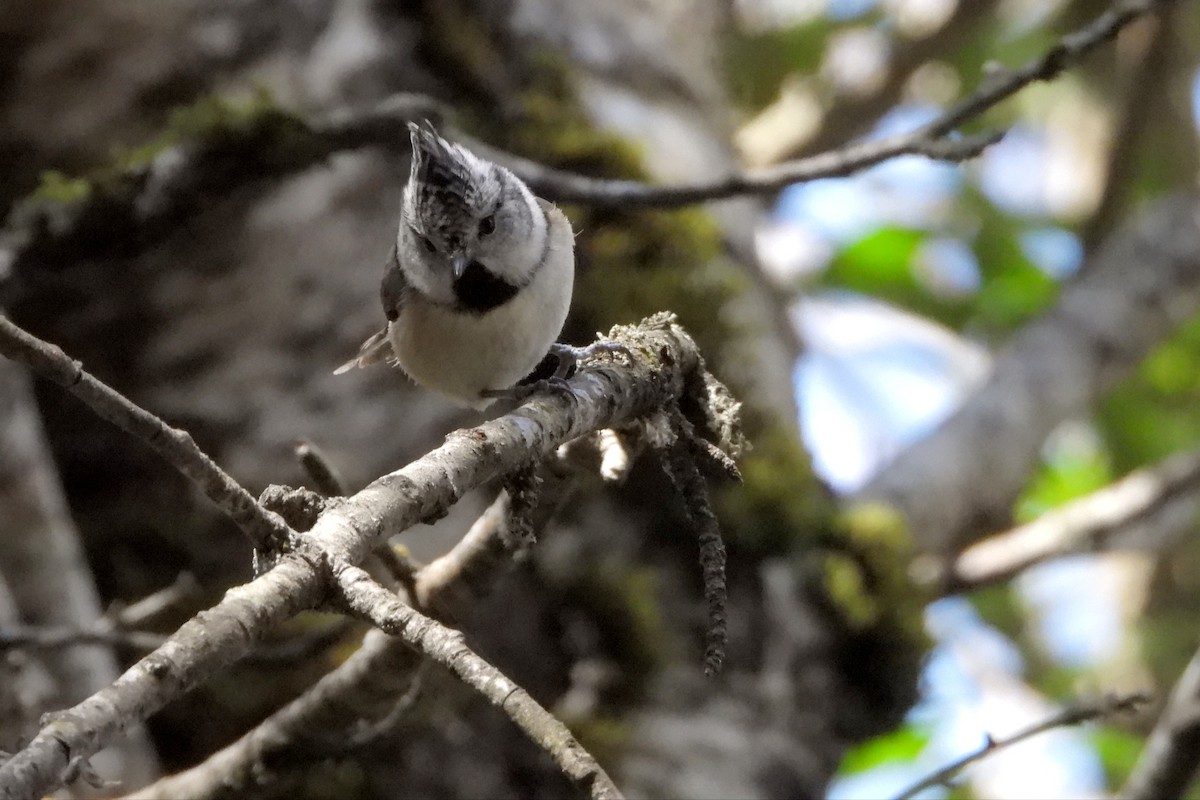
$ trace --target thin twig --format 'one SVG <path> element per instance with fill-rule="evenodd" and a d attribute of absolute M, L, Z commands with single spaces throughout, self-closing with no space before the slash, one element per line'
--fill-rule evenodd
<path fill-rule="evenodd" d="M 938 137 L 948 133 L 1034 82 L 1052 80 L 1102 44 L 1113 39 L 1120 31 L 1138 18 L 1174 4 L 1178 0 L 1120 0 L 1088 24 L 1064 36 L 1044 54 L 1013 70 L 1000 70 L 991 74 L 975 92 L 960 101 L 938 118 L 921 129 L 929 137 Z"/>
<path fill-rule="evenodd" d="M 336 152 L 372 146 L 407 152 L 406 122 L 423 120 L 443 121 L 446 109 L 432 97 L 401 93 L 369 109 L 344 111 L 310 125 L 284 115 L 291 155 L 281 159 L 279 141 L 256 127 L 225 133 L 237 140 L 238 147 L 213 153 L 200 143 L 188 143 L 163 152 L 149 165 L 129 172 L 127 185 L 117 196 L 99 192 L 48 225 L 35 213 L 9 231 L 8 241 L 0 242 L 0 260 L 18 273 L 26 259 L 52 260 L 64 253 L 63 242 L 93 252 L 119 246 L 126 253 L 132 240 L 148 245 L 171 229 L 173 223 L 203 207 L 203 199 L 213 191 L 211 174 L 221 174 L 220 191 L 228 192 L 230 184 L 299 171 Z M 484 156 L 510 168 L 546 199 L 607 208 L 677 207 L 743 195 L 769 195 L 793 183 L 848 175 L 900 155 L 922 155 L 939 160 L 960 161 L 972 158 L 1001 137 L 1001 132 L 952 138 L 951 133 L 1033 82 L 1052 79 L 1135 19 L 1177 0 L 1124 0 L 1076 32 L 1063 37 L 1051 50 L 1022 68 L 989 77 L 980 88 L 932 122 L 906 134 L 878 140 L 855 143 L 793 161 L 710 180 L 666 186 L 635 181 L 594 178 L 552 168 L 479 142 L 441 121 L 441 130 Z M 94 214 L 85 213 L 89 202 L 105 207 L 104 219 L 121 221 L 100 231 L 92 230 Z M 250 169 L 231 168 L 230 154 L 253 163 Z"/>
<path fill-rule="evenodd" d="M 785 141 L 773 147 L 772 152 L 780 154 L 771 161 L 777 162 L 794 158 L 806 152 L 817 152 L 834 147 L 856 136 L 903 100 L 906 88 L 910 87 L 913 74 L 923 65 L 945 61 L 953 63 L 956 50 L 973 37 L 981 26 L 991 23 L 1001 0 L 973 0 L 958 3 L 952 16 L 940 27 L 917 39 L 897 36 L 890 43 L 886 80 L 876 90 L 868 92 L 853 91 L 834 97 L 830 108 L 823 113 L 823 123 L 818 131 L 792 137 L 794 142 Z M 780 134 L 787 137 L 791 131 Z"/>
<path fill-rule="evenodd" d="M 344 483 L 337 471 L 327 458 L 315 444 L 304 440 L 299 440 L 294 445 L 294 452 L 302 468 L 313 483 L 313 489 L 326 497 L 339 497 L 345 494 Z"/>
<path fill-rule="evenodd" d="M 711 508 L 707 484 L 696 463 L 695 448 L 691 441 L 696 435 L 690 423 L 676 412 L 673 422 L 674 441 L 661 452 L 663 466 L 677 493 L 682 500 L 686 514 L 698 537 L 704 594 L 708 610 L 708 627 L 706 631 L 705 674 L 713 678 L 721 672 L 726 654 L 727 634 L 727 591 L 725 571 L 726 553 L 717 520 Z"/>
<path fill-rule="evenodd" d="M 35 337 L 0 315 L 0 353 L 65 388 L 89 406 L 99 416 L 146 443 L 168 462 L 193 482 L 248 535 L 256 549 L 270 552 L 282 549 L 289 540 L 290 530 L 278 516 L 263 509 L 253 497 L 199 448 L 188 432 L 167 425 L 162 419 L 143 409 L 83 369 L 81 363 L 72 359 L 58 347 Z"/>
<path fill-rule="evenodd" d="M 446 627 L 408 605 L 374 581 L 364 570 L 348 565 L 334 566 L 334 572 L 343 600 L 349 610 L 388 633 L 403 639 L 420 652 L 445 667 L 504 711 L 514 723 L 553 758 L 563 772 L 580 790 L 596 800 L 621 798 L 621 793 L 600 765 L 575 739 L 566 727 L 532 698 L 528 693 L 475 653 L 465 644 L 461 633 Z"/>
<path fill-rule="evenodd" d="M 677 207 L 742 195 L 771 194 L 789 185 L 821 178 L 845 176 L 895 157 L 905 155 L 923 155 L 936 160 L 962 161 L 976 156 L 1004 135 L 998 132 L 947 139 L 951 133 L 1034 82 L 1051 80 L 1138 18 L 1177 0 L 1127 0 L 1118 3 L 1087 25 L 1063 37 L 1048 52 L 1017 69 L 989 74 L 980 87 L 934 120 L 906 134 L 854 144 L 777 165 L 730 175 L 718 180 L 658 187 L 640 182 L 596 179 L 558 170 L 496 150 L 475 141 L 468 145 L 487 157 L 509 166 L 540 195 L 559 202 L 573 202 L 592 206 L 628 208 L 641 207 Z"/>
<path fill-rule="evenodd" d="M 1121 713 L 1133 712 L 1150 701 L 1152 697 L 1144 691 L 1124 694 L 1110 694 L 1096 699 L 1079 701 L 1064 708 L 1049 718 L 1021 730 L 1007 737 L 995 738 L 988 736 L 982 746 L 919 781 L 897 796 L 895 800 L 908 800 L 927 788 L 947 784 L 964 768 L 998 751 L 1040 734 L 1057 728 L 1071 726 Z"/>
<path fill-rule="evenodd" d="M 166 613 L 183 607 L 185 602 L 198 600 L 201 594 L 199 584 L 191 572 L 180 572 L 173 583 L 142 598 L 126 604 L 115 602 L 105 613 L 104 618 L 116 627 L 131 630 L 147 626 L 150 622 Z"/>
<path fill-rule="evenodd" d="M 923 155 L 936 160 L 959 162 L 973 158 L 1003 137 L 1002 131 L 954 139 L 931 137 L 925 127 L 908 134 L 852 144 L 837 149 L 773 166 L 747 170 L 718 179 L 668 185 L 656 185 L 633 180 L 600 179 L 556 169 L 505 152 L 462 136 L 455 136 L 485 157 L 509 167 L 539 195 L 559 203 L 576 203 L 599 208 L 675 208 L 738 196 L 772 194 L 792 184 L 830 177 L 843 177 L 898 156 Z"/>
<path fill-rule="evenodd" d="M 106 628 L 84 629 L 56 626 L 2 626 L 0 630 L 0 652 L 14 649 L 55 650 L 71 647 L 92 645 L 125 647 L 141 651 L 150 651 L 162 645 L 168 638 L 164 635 L 141 631 Z"/>

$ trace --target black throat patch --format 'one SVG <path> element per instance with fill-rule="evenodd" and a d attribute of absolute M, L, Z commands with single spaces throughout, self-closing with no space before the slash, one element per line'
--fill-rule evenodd
<path fill-rule="evenodd" d="M 521 288 L 506 281 L 488 270 L 479 261 L 471 261 L 461 277 L 454 282 L 454 291 L 460 308 L 471 313 L 484 314 L 510 301 Z"/>

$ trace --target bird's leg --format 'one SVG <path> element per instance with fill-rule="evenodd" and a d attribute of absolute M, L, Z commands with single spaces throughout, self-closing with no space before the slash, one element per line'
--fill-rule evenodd
<path fill-rule="evenodd" d="M 567 377 L 572 374 L 581 361 L 602 354 L 622 354 L 632 359 L 631 351 L 624 345 L 611 341 L 599 341 L 584 347 L 579 347 L 558 343 L 552 344 L 548 353 L 557 359 L 557 366 L 552 376 L 502 389 L 488 389 L 481 392 L 482 397 L 492 399 L 509 399 L 520 402 L 539 392 L 550 391 L 572 395 L 572 391 L 567 381 Z"/>

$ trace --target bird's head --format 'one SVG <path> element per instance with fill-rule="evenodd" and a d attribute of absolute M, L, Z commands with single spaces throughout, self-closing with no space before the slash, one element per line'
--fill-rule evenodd
<path fill-rule="evenodd" d="M 479 279 L 482 270 L 486 279 L 496 279 L 518 288 L 528 282 L 547 237 L 545 218 L 529 189 L 513 173 L 441 138 L 431 127 L 409 123 L 413 154 L 409 181 L 405 189 L 398 239 L 400 262 L 415 287 L 437 302 L 455 302 L 456 288 L 462 281 Z"/>

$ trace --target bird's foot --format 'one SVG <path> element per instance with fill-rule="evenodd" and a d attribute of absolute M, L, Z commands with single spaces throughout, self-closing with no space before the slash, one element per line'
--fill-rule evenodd
<path fill-rule="evenodd" d="M 544 392 L 552 392 L 574 397 L 571 387 L 565 379 L 555 376 L 509 387 L 502 389 L 488 389 L 481 391 L 481 397 L 494 400 L 503 399 L 513 400 L 518 403 L 523 402 L 533 395 Z"/>
<path fill-rule="evenodd" d="M 579 363 L 587 359 L 603 354 L 614 355 L 620 353 L 632 360 L 632 353 L 626 346 L 617 342 L 604 340 L 595 342 L 585 347 L 579 347 L 558 343 L 552 344 L 549 352 L 557 359 L 558 363 L 553 378 L 564 379 L 574 372 Z"/>
<path fill-rule="evenodd" d="M 538 393 L 551 392 L 574 397 L 573 392 L 567 380 L 582 361 L 604 354 L 622 354 L 631 359 L 633 354 L 625 345 L 611 341 L 599 341 L 584 347 L 556 343 L 551 346 L 548 354 L 556 359 L 557 364 L 553 374 L 549 377 L 524 382 L 504 389 L 488 389 L 481 392 L 481 397 L 494 400 L 503 399 L 512 400 L 519 403 Z M 545 374 L 540 368 L 534 372 Z"/>

